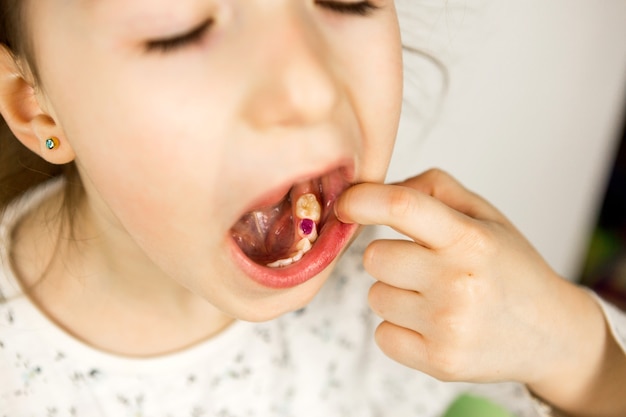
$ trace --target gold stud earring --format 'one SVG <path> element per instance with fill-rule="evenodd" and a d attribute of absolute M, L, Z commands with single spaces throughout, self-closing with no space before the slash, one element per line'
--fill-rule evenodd
<path fill-rule="evenodd" d="M 54 137 L 51 137 L 47 139 L 46 138 L 45 145 L 48 150 L 53 150 L 59 147 L 60 143 L 58 138 Z"/>

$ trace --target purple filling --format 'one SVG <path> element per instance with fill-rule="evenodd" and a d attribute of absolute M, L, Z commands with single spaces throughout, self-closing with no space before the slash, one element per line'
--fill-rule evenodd
<path fill-rule="evenodd" d="M 305 236 L 311 235 L 313 232 L 315 225 L 314 221 L 310 219 L 302 219 L 300 223 L 300 229 Z"/>

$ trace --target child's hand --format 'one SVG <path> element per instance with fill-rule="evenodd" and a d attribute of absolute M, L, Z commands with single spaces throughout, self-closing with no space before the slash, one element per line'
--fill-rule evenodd
<path fill-rule="evenodd" d="M 336 204 L 336 213 L 343 222 L 387 225 L 408 236 L 412 241 L 375 241 L 367 249 L 363 260 L 367 271 L 379 281 L 370 290 L 370 306 L 385 320 L 377 330 L 376 339 L 383 351 L 393 359 L 443 380 L 486 382 L 508 380 L 540 384 L 557 376 L 564 377 L 569 370 L 563 359 L 563 354 L 571 361 L 572 335 L 580 336 L 578 330 L 587 332 L 587 336 L 602 339 L 602 334 L 588 334 L 589 326 L 584 326 L 569 315 L 573 308 L 594 318 L 593 325 L 597 327 L 599 313 L 586 293 L 557 276 L 528 242 L 502 214 L 480 197 L 468 191 L 447 174 L 433 170 L 397 185 L 360 184 L 346 191 Z"/>

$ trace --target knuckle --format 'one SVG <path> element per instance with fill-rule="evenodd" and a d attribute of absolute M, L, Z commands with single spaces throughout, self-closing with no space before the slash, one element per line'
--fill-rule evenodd
<path fill-rule="evenodd" d="M 426 179 L 433 184 L 447 185 L 455 181 L 452 176 L 448 172 L 443 170 L 439 168 L 432 168 L 425 172 Z"/>
<path fill-rule="evenodd" d="M 425 173 L 425 175 L 434 178 L 449 178 L 450 176 L 447 172 L 440 168 L 429 168 Z"/>
<path fill-rule="evenodd" d="M 466 226 L 463 240 L 468 247 L 469 253 L 476 257 L 478 256 L 483 257 L 492 257 L 498 254 L 498 246 L 496 243 L 496 239 L 492 230 L 486 225 L 479 221 L 471 219 Z"/>
<path fill-rule="evenodd" d="M 443 315 L 438 321 L 438 327 L 444 332 L 446 341 L 447 339 L 452 344 L 458 346 L 462 346 L 466 337 L 470 331 L 470 327 L 466 316 L 456 312 L 452 313 L 450 312 Z"/>
<path fill-rule="evenodd" d="M 388 202 L 389 214 L 392 218 L 405 218 L 413 214 L 416 210 L 416 199 L 410 189 L 405 187 L 397 187 L 390 193 Z"/>
<path fill-rule="evenodd" d="M 437 373 L 436 378 L 444 382 L 452 382 L 462 380 L 466 367 L 462 355 L 457 352 L 459 351 L 454 351 L 442 349 L 438 349 L 433 354 L 430 362 Z"/>
<path fill-rule="evenodd" d="M 456 307 L 458 311 L 464 311 L 463 317 L 469 316 L 472 307 L 478 305 L 483 301 L 488 290 L 488 285 L 482 277 L 476 276 L 472 272 L 468 272 L 460 275 L 449 283 L 449 293 L 453 296 L 456 301 Z"/>
<path fill-rule="evenodd" d="M 450 310 L 439 314 L 436 320 L 437 332 L 437 337 L 432 339 L 433 341 L 428 351 L 430 366 L 435 370 L 437 378 L 445 382 L 464 380 L 469 376 L 472 371 L 472 356 L 470 352 L 474 351 L 474 346 L 473 339 L 475 335 L 470 318 L 460 310 Z"/>

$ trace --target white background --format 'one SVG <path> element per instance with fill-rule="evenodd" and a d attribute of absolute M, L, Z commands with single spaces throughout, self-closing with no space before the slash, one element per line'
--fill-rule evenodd
<path fill-rule="evenodd" d="M 407 101 L 389 180 L 399 180 L 434 166 L 445 169 L 498 206 L 524 233 L 558 272 L 569 279 L 577 278 L 603 193 L 620 131 L 626 93 L 626 0 L 397 0 L 406 42 L 434 55 L 445 64 L 449 74 L 449 86 L 441 107 L 441 73 L 426 61 L 408 53 Z"/>

